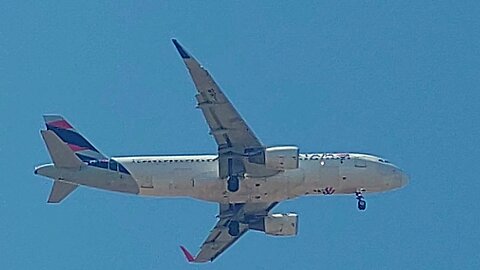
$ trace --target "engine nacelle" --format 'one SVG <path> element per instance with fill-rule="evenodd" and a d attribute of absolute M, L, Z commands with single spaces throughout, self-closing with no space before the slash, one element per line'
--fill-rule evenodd
<path fill-rule="evenodd" d="M 298 147 L 294 146 L 279 146 L 273 147 L 266 148 L 265 153 L 265 166 L 270 169 L 281 170 L 297 169 L 299 165 L 299 151 Z"/>
<path fill-rule="evenodd" d="M 298 223 L 298 215 L 294 213 L 287 213 L 285 214 L 270 214 L 264 218 L 264 232 L 269 235 L 278 236 L 293 236 L 297 235 L 298 229 L 297 225 Z"/>

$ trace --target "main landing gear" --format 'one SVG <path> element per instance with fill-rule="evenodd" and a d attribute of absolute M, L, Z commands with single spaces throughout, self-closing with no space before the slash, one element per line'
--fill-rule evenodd
<path fill-rule="evenodd" d="M 356 194 L 356 198 L 358 201 L 357 205 L 359 210 L 364 211 L 366 208 L 366 201 L 364 200 L 364 196 L 362 195 L 362 191 L 358 191 L 354 194 Z"/>
<path fill-rule="evenodd" d="M 240 225 L 238 221 L 230 221 L 228 225 L 228 231 L 229 235 L 230 235 L 234 237 L 239 235 L 240 231 Z"/>
<path fill-rule="evenodd" d="M 240 185 L 239 177 L 235 175 L 232 175 L 227 178 L 227 190 L 230 192 L 235 192 L 239 190 L 239 183 Z"/>

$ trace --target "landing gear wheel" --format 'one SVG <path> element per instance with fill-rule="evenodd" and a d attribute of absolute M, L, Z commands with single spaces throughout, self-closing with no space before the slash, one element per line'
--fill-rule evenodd
<path fill-rule="evenodd" d="M 366 201 L 364 200 L 364 196 L 363 196 L 361 191 L 358 191 L 355 193 L 356 197 L 357 201 L 358 199 L 358 205 L 357 203 L 358 209 L 362 211 L 366 209 Z"/>
<path fill-rule="evenodd" d="M 227 180 L 227 190 L 230 192 L 235 192 L 239 190 L 239 177 L 237 176 L 229 176 Z"/>
<path fill-rule="evenodd" d="M 363 211 L 364 210 L 366 209 L 366 201 L 362 200 L 359 200 L 358 203 L 358 209 Z"/>
<path fill-rule="evenodd" d="M 231 221 L 228 226 L 228 231 L 229 235 L 234 236 L 232 237 L 238 236 L 240 232 L 239 227 L 239 222 L 237 221 Z"/>

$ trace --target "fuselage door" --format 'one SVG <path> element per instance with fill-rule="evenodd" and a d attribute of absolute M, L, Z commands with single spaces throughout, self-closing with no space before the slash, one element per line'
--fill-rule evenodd
<path fill-rule="evenodd" d="M 143 177 L 142 176 L 141 187 L 141 188 L 145 188 L 150 189 L 154 188 L 153 183 L 153 177 L 151 175 L 147 175 Z"/>

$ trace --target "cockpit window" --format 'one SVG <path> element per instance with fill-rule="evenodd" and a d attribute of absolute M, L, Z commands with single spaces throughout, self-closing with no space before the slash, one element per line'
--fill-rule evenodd
<path fill-rule="evenodd" d="M 119 164 L 118 163 L 119 168 L 119 172 L 121 172 L 126 174 L 130 174 L 123 165 Z"/>
<path fill-rule="evenodd" d="M 111 159 L 109 163 L 109 168 L 110 170 L 117 171 L 117 164 L 119 164 L 115 161 Z"/>
<path fill-rule="evenodd" d="M 115 160 L 109 159 L 111 160 L 90 160 L 88 163 L 88 165 L 100 168 L 107 169 L 114 171 L 123 173 L 128 174 L 130 174 L 128 170 L 121 164 L 115 161 Z"/>

